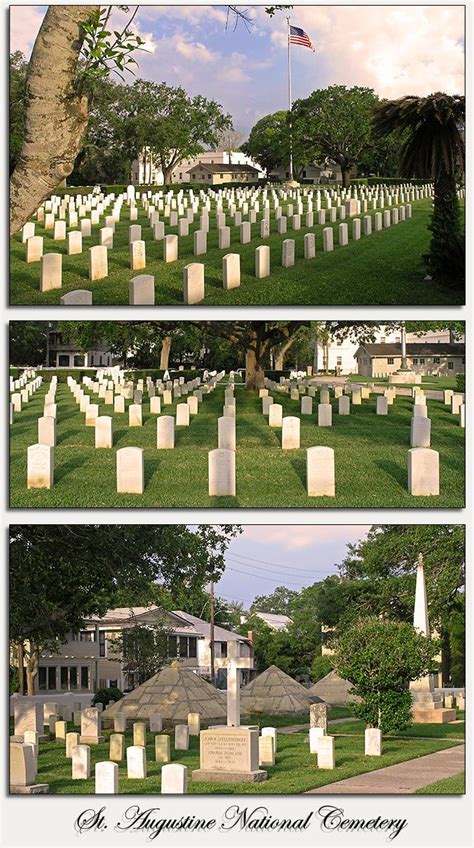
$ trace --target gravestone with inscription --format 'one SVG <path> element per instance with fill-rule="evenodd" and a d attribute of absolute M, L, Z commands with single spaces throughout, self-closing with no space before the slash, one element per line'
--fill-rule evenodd
<path fill-rule="evenodd" d="M 237 727 L 216 726 L 200 732 L 200 768 L 192 772 L 192 781 L 201 781 L 225 783 L 255 782 L 267 779 L 267 772 L 259 768 L 259 735 L 258 728 L 241 726 Z"/>

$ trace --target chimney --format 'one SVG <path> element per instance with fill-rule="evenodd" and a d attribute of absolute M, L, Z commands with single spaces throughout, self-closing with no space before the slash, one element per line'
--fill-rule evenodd
<path fill-rule="evenodd" d="M 253 642 L 253 631 L 248 631 L 247 638 L 250 642 Z"/>

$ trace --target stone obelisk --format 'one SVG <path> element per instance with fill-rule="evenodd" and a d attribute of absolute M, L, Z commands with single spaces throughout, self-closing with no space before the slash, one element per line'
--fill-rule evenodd
<path fill-rule="evenodd" d="M 441 693 L 434 693 L 434 677 L 430 674 L 410 682 L 409 686 L 413 697 L 412 715 L 414 723 L 445 723 L 456 720 L 456 710 L 443 708 L 443 697 Z M 413 627 L 426 638 L 430 638 L 430 633 L 427 598 L 423 557 L 420 552 L 417 561 L 417 565 Z"/>

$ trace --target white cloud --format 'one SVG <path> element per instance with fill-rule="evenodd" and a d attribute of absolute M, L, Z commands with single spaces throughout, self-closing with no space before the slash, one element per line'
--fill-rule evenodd
<path fill-rule="evenodd" d="M 281 548 L 289 550 L 308 548 L 322 544 L 345 541 L 352 542 L 365 537 L 371 525 L 244 525 L 244 531 L 240 538 L 248 539 L 265 545 L 272 544 L 278 544 Z"/>
<path fill-rule="evenodd" d="M 217 54 L 208 49 L 205 45 L 200 42 L 194 42 L 183 40 L 178 40 L 176 44 L 176 49 L 179 54 L 191 61 L 203 62 L 208 63 L 216 61 Z"/>
<path fill-rule="evenodd" d="M 23 6 L 16 6 L 12 5 L 10 8 L 10 52 L 20 50 L 28 60 L 43 19 L 47 7 Z"/>

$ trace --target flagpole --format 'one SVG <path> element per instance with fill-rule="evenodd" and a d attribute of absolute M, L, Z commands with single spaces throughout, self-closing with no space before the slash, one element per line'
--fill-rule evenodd
<path fill-rule="evenodd" d="M 291 71 L 291 52 L 290 29 L 290 16 L 287 17 L 288 37 L 288 100 L 289 122 L 290 157 L 289 166 L 290 180 L 293 181 L 293 152 L 292 129 L 291 115 L 292 103 Z"/>

